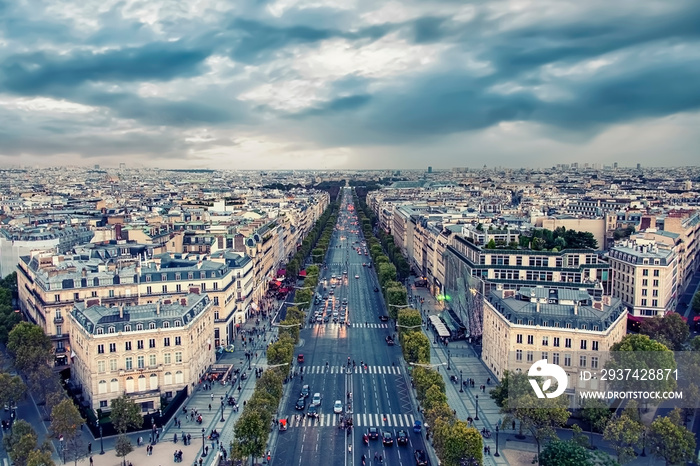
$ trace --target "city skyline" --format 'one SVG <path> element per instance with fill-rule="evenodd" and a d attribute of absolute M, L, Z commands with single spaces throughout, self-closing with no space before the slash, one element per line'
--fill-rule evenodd
<path fill-rule="evenodd" d="M 526 2 L 350 2 L 298 0 L 219 2 L 211 0 L 190 5 L 177 2 L 121 2 L 7 3 L 0 8 L 1 35 L 0 96 L 0 166 L 118 166 L 163 168 L 290 169 L 444 169 L 452 167 L 551 167 L 559 164 L 584 163 L 633 167 L 697 165 L 700 136 L 698 42 L 700 34 L 700 5 L 693 2 L 541 2 L 536 5 Z"/>

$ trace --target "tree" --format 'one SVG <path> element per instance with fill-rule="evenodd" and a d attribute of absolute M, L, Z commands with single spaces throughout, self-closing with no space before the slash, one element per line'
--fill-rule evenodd
<path fill-rule="evenodd" d="M 285 364 L 291 364 L 292 362 L 294 345 L 292 340 L 286 336 L 282 336 L 278 341 L 270 345 L 267 350 L 267 360 L 270 365 Z"/>
<path fill-rule="evenodd" d="M 46 443 L 47 449 L 43 448 L 39 450 L 35 450 L 30 453 L 27 459 L 26 466 L 56 466 L 52 459 L 52 453 L 50 449 L 50 445 Z"/>
<path fill-rule="evenodd" d="M 436 371 L 428 368 L 420 367 L 415 367 L 412 372 L 414 385 L 416 389 L 417 398 L 421 403 L 424 401 L 427 390 L 431 387 L 435 385 L 439 387 L 441 392 L 445 393 L 445 382 L 441 375 Z"/>
<path fill-rule="evenodd" d="M 300 322 L 294 319 L 287 318 L 279 323 L 279 328 L 278 333 L 280 337 L 285 336 L 291 340 L 296 345 L 299 341 L 300 330 L 299 326 Z"/>
<path fill-rule="evenodd" d="M 446 403 L 435 403 L 430 408 L 426 408 L 424 413 L 426 422 L 429 425 L 435 425 L 437 420 L 441 419 L 449 423 L 453 422 L 455 420 L 452 408 Z"/>
<path fill-rule="evenodd" d="M 382 286 L 387 282 L 396 280 L 396 267 L 392 264 L 380 264 L 377 269 L 379 281 Z"/>
<path fill-rule="evenodd" d="M 258 389 L 272 395 L 277 400 L 281 399 L 283 394 L 283 388 L 282 377 L 275 371 L 269 370 L 265 370 L 256 384 L 256 390 Z M 287 372 L 287 366 L 282 368 Z"/>
<path fill-rule="evenodd" d="M 506 370 L 501 379 L 500 384 L 490 391 L 490 396 L 500 408 L 504 408 L 507 403 L 511 389 L 513 390 L 514 394 L 523 394 L 530 390 L 530 386 L 527 375 L 520 373 L 514 373 Z"/>
<path fill-rule="evenodd" d="M 85 456 L 86 450 L 83 444 L 79 431 L 80 425 L 85 422 L 74 403 L 69 399 L 65 399 L 54 407 L 51 413 L 51 418 L 50 431 L 54 437 L 62 437 L 63 457 L 67 460 L 73 460 L 76 466 L 78 461 Z"/>
<path fill-rule="evenodd" d="M 37 449 L 37 434 L 29 423 L 21 419 L 14 422 L 10 434 L 4 437 L 3 442 L 5 448 L 15 466 L 26 466 L 31 452 Z"/>
<path fill-rule="evenodd" d="M 399 333 L 401 334 L 413 332 L 420 332 L 422 325 L 422 318 L 420 313 L 421 312 L 415 309 L 406 308 L 402 309 L 399 309 L 397 315 L 397 324 L 399 328 Z"/>
<path fill-rule="evenodd" d="M 568 441 L 554 440 L 546 445 L 539 456 L 539 464 L 542 466 L 577 466 L 589 464 L 589 454 L 585 448 L 572 441 Z"/>
<path fill-rule="evenodd" d="M 634 448 L 640 444 L 644 428 L 642 423 L 623 413 L 620 417 L 616 416 L 609 420 L 604 431 L 604 439 L 610 443 L 617 456 L 617 461 L 622 464 L 635 458 L 635 453 Z"/>
<path fill-rule="evenodd" d="M 21 322 L 15 326 L 9 334 L 8 339 L 7 349 L 14 359 L 14 364 L 17 369 L 28 375 L 40 365 L 46 365 L 50 359 L 52 346 L 50 339 L 39 326 L 26 322 Z"/>
<path fill-rule="evenodd" d="M 647 438 L 650 449 L 653 455 L 661 459 L 665 460 L 667 466 L 674 464 L 682 464 L 693 461 L 696 444 L 694 435 L 681 423 L 681 412 L 677 407 L 668 416 L 656 418 L 651 424 Z"/>
<path fill-rule="evenodd" d="M 128 395 L 124 394 L 116 398 L 111 400 L 110 406 L 111 410 L 110 416 L 113 424 L 118 433 L 123 434 L 130 428 L 134 429 L 139 428 L 143 425 L 143 419 L 140 408 L 133 401 Z"/>
<path fill-rule="evenodd" d="M 115 447 L 116 457 L 123 458 L 122 463 L 126 466 L 126 456 L 133 451 L 133 447 L 130 440 L 124 433 L 120 433 L 116 440 Z"/>
<path fill-rule="evenodd" d="M 244 459 L 249 456 L 253 458 L 258 457 L 263 455 L 268 434 L 268 425 L 264 423 L 261 418 L 260 414 L 250 409 L 245 409 L 235 425 L 234 432 L 234 440 L 232 446 L 232 457 L 238 459 Z"/>
<path fill-rule="evenodd" d="M 594 431 L 599 432 L 603 432 L 607 423 L 609 420 L 612 414 L 607 404 L 601 400 L 593 399 L 585 399 L 582 404 L 581 415 L 584 420 L 589 424 L 590 436 L 590 443 L 593 443 L 592 435 Z"/>
<path fill-rule="evenodd" d="M 12 405 L 16 402 L 24 398 L 26 391 L 26 386 L 19 375 L 14 377 L 7 373 L 0 373 L 0 403 L 7 405 Z"/>
<path fill-rule="evenodd" d="M 430 341 L 426 335 L 420 332 L 413 332 L 402 334 L 402 341 L 401 341 L 404 358 L 408 363 L 430 364 Z"/>
<path fill-rule="evenodd" d="M 694 295 L 692 301 L 692 308 L 695 313 L 700 314 L 700 291 L 697 291 Z"/>
<path fill-rule="evenodd" d="M 478 430 L 468 426 L 464 421 L 457 420 L 452 423 L 448 423 L 441 419 L 436 422 L 433 429 L 435 450 L 443 465 L 448 466 L 457 466 L 466 460 L 471 461 L 467 464 L 476 464 L 480 466 L 483 464 L 483 440 Z"/>
<path fill-rule="evenodd" d="M 447 398 L 445 392 L 441 391 L 439 386 L 433 385 L 426 391 L 425 396 L 423 402 L 424 408 L 427 410 L 439 405 L 443 405 L 447 403 Z"/>
<path fill-rule="evenodd" d="M 489 240 L 485 247 L 487 249 L 494 249 L 496 248 L 496 244 L 493 238 Z"/>
<path fill-rule="evenodd" d="M 652 339 L 660 342 L 672 349 L 678 351 L 682 350 L 683 346 L 689 335 L 689 328 L 687 324 L 678 313 L 670 313 L 663 317 L 657 316 L 645 319 L 640 326 L 640 333 L 648 336 Z"/>

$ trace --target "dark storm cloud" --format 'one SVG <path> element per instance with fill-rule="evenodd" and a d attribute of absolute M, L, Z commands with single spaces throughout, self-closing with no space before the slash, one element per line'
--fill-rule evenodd
<path fill-rule="evenodd" d="M 191 49 L 179 42 L 162 42 L 98 53 L 79 51 L 63 56 L 41 52 L 14 55 L 6 59 L 0 66 L 0 89 L 24 95 L 36 95 L 56 89 L 77 87 L 86 81 L 99 82 L 128 82 L 153 80 L 165 81 L 178 77 L 196 76 L 201 73 L 201 64 L 212 51 L 203 49 Z"/>

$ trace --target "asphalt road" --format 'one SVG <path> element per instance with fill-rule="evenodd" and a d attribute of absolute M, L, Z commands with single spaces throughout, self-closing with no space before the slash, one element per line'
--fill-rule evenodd
<path fill-rule="evenodd" d="M 370 257 L 356 251 L 362 239 L 360 227 L 351 223 L 358 221 L 348 206 L 352 199 L 349 189 L 345 190 L 338 222 L 326 259 L 326 266 L 321 277 L 330 292 L 332 274 L 339 278 L 334 295 L 312 310 L 319 309 L 330 315 L 329 322 L 309 324 L 301 331 L 301 342 L 296 352 L 304 354 L 304 364 L 295 364 L 296 371 L 303 370 L 303 378 L 297 375 L 285 387 L 289 392 L 286 405 L 281 407 L 281 416 L 290 418 L 290 427 L 279 435 L 272 459 L 273 466 L 362 465 L 362 455 L 366 455 L 366 465 L 379 464 L 374 458 L 375 454 L 382 456 L 384 465 L 415 465 L 414 450 L 424 448 L 422 435 L 413 432 L 413 423 L 417 414 L 412 410 L 410 380 L 399 366 L 401 354 L 398 346 L 388 346 L 385 337 L 394 333 L 393 323 L 380 321 L 379 316 L 385 314 L 381 293 L 373 291 L 379 286 L 374 268 L 363 267 L 362 263 L 370 263 Z M 371 440 L 369 446 L 364 445 L 362 437 L 369 427 L 390 432 L 394 440 L 393 446 L 383 446 L 381 439 Z M 346 430 L 339 428 L 340 416 L 332 411 L 336 400 L 343 402 L 343 416 L 352 415 L 354 427 L 348 436 Z M 314 393 L 320 393 L 322 398 L 317 419 L 301 418 L 301 413 L 306 413 Z M 348 323 L 333 322 L 332 307 L 339 309 L 343 298 L 348 299 L 347 314 Z M 295 405 L 304 384 L 311 385 L 305 411 L 296 410 Z M 409 445 L 396 446 L 396 434 L 402 428 L 409 434 Z"/>

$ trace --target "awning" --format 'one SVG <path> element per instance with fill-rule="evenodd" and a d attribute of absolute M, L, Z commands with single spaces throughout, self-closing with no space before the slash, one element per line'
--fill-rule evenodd
<path fill-rule="evenodd" d="M 277 275 L 278 277 L 285 276 L 286 274 L 286 269 L 280 269 L 278 270 L 277 271 Z"/>
<path fill-rule="evenodd" d="M 448 338 L 452 335 L 450 332 L 442 321 L 437 315 L 433 315 L 429 317 L 430 322 L 434 327 L 441 338 Z"/>
<path fill-rule="evenodd" d="M 629 320 L 636 323 L 640 323 L 644 321 L 644 319 L 643 317 L 635 316 L 631 314 L 628 314 L 628 320 Z"/>
<path fill-rule="evenodd" d="M 258 311 L 259 309 L 257 303 L 253 302 L 251 302 L 250 306 L 253 310 Z"/>
<path fill-rule="evenodd" d="M 272 280 L 268 283 L 273 287 L 277 287 L 281 286 L 282 282 L 281 282 L 277 280 Z"/>
<path fill-rule="evenodd" d="M 305 270 L 303 270 L 299 272 L 299 276 L 306 277 L 307 274 Z"/>

